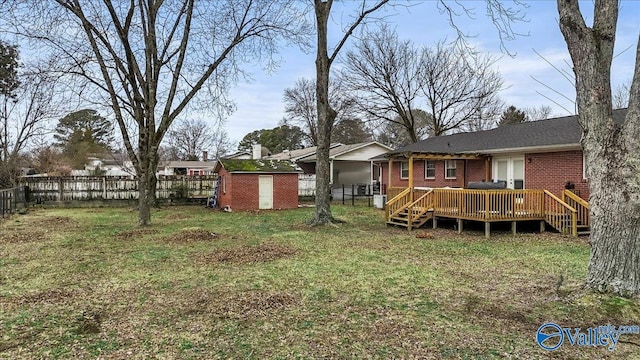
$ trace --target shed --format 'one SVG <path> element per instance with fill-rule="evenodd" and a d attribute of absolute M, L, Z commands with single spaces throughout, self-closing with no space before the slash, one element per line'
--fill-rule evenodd
<path fill-rule="evenodd" d="M 233 210 L 278 209 L 298 208 L 298 171 L 290 161 L 284 161 L 261 159 L 222 159 L 217 162 L 214 170 L 218 175 L 218 203 L 220 207 L 228 206 Z"/>

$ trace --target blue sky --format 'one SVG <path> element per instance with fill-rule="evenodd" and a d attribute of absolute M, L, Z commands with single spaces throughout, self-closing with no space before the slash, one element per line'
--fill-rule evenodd
<path fill-rule="evenodd" d="M 553 115 L 564 116 L 567 112 L 537 92 L 552 98 L 569 110 L 575 108 L 571 103 L 535 81 L 533 77 L 573 100 L 575 93 L 571 84 L 533 51 L 535 50 L 556 66 L 570 72 L 570 59 L 559 27 L 555 0 L 528 0 L 529 7 L 523 10 L 528 21 L 516 24 L 514 28 L 517 32 L 525 35 L 503 45 L 516 57 L 511 57 L 501 51 L 499 38 L 494 26 L 485 15 L 485 1 L 461 0 L 464 5 L 475 10 L 474 20 L 464 16 L 456 18 L 456 23 L 466 34 L 475 35 L 468 40 L 477 50 L 494 55 L 498 60 L 495 67 L 503 76 L 506 88 L 500 95 L 507 105 L 513 105 L 519 108 L 544 105 L 552 107 Z M 254 130 L 275 127 L 284 116 L 283 93 L 285 88 L 292 87 L 297 78 L 315 78 L 315 47 L 308 55 L 296 48 L 286 48 L 281 53 L 283 61 L 279 69 L 270 74 L 257 67 L 253 70 L 253 81 L 240 83 L 231 90 L 231 98 L 235 100 L 237 109 L 226 121 L 224 126 L 232 140 L 237 142 L 246 134 Z M 395 27 L 400 38 L 411 40 L 414 44 L 431 46 L 443 39 L 455 39 L 455 32 L 449 25 L 446 17 L 440 14 L 435 1 L 428 0 L 408 8 L 388 9 L 384 15 L 390 15 L 385 21 Z M 616 54 L 631 47 L 613 60 L 612 83 L 614 87 L 631 79 L 635 60 L 635 53 L 640 31 L 640 0 L 622 0 L 616 43 Z M 329 24 L 335 40 L 339 34 L 341 18 L 348 16 L 347 9 L 353 2 L 345 1 L 334 4 L 334 21 Z M 580 3 L 588 25 L 592 21 L 590 1 Z"/>

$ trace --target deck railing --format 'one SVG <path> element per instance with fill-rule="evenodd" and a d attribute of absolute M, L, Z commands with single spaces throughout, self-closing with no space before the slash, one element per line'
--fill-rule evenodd
<path fill-rule="evenodd" d="M 434 216 L 486 222 L 540 220 L 544 220 L 562 233 L 567 233 L 577 237 L 577 226 L 579 218 L 586 226 L 588 223 L 588 204 L 573 194 L 564 195 L 568 202 L 576 203 L 580 211 L 576 210 L 576 206 L 571 205 L 546 190 L 527 189 L 519 190 L 486 190 L 464 189 L 447 189 L 439 188 L 431 189 L 389 188 L 386 215 L 386 221 L 406 210 L 410 215 L 410 223 L 417 220 L 428 211 L 433 211 Z"/>
<path fill-rule="evenodd" d="M 386 219 L 387 221 L 392 217 L 398 214 L 408 207 L 411 201 L 411 188 L 406 188 L 393 196 L 388 192 L 388 200 L 385 207 Z"/>
<path fill-rule="evenodd" d="M 532 219 L 538 219 L 543 217 L 542 202 L 542 190 L 481 190 L 459 189 L 434 189 L 434 207 L 436 215 L 446 216 L 470 220 L 489 221 L 523 220 Z"/>
<path fill-rule="evenodd" d="M 588 202 L 569 190 L 563 190 L 562 195 L 562 200 L 570 206 L 577 210 L 577 221 L 579 225 L 586 227 L 590 227 L 590 211 Z"/>
<path fill-rule="evenodd" d="M 414 191 L 414 201 L 408 205 L 410 219 L 409 223 L 410 225 L 419 219 L 425 214 L 430 211 L 433 211 L 433 189 L 418 189 Z"/>
<path fill-rule="evenodd" d="M 577 210 L 566 203 L 552 193 L 547 190 L 544 190 L 544 202 L 545 220 L 555 228 L 562 233 L 568 233 L 575 237 L 577 234 Z"/>

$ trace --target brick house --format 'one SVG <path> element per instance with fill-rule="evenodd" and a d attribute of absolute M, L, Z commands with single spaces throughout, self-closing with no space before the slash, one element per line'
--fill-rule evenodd
<path fill-rule="evenodd" d="M 575 193 L 584 199 L 588 199 L 589 191 L 584 169 L 583 155 L 580 140 L 583 131 L 577 121 L 577 116 L 563 117 L 504 126 L 489 130 L 449 135 L 429 138 L 388 152 L 385 160 L 377 159 L 381 166 L 380 178 L 385 185 L 393 187 L 443 187 L 466 188 L 470 182 L 505 181 L 508 189 L 545 189 L 559 195 L 566 186 L 573 188 Z M 614 120 L 620 124 L 626 115 L 626 108 L 613 111 Z"/>
<path fill-rule="evenodd" d="M 218 203 L 221 208 L 227 206 L 234 210 L 277 209 L 298 208 L 298 170 L 288 161 L 282 161 L 262 159 L 220 159 L 216 164 L 214 170 L 218 175 Z"/>

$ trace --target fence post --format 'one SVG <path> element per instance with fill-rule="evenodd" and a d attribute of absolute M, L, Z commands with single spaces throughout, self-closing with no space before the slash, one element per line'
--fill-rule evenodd
<path fill-rule="evenodd" d="M 371 199 L 373 195 L 372 190 L 372 186 L 369 184 L 367 188 L 367 193 L 368 207 L 372 206 L 371 205 Z"/>
<path fill-rule="evenodd" d="M 58 197 L 58 201 L 63 201 L 64 186 L 63 177 L 59 177 L 58 180 L 58 185 L 59 189 L 58 190 L 59 192 Z"/>
<path fill-rule="evenodd" d="M 355 185 L 353 183 L 351 186 L 352 190 L 351 194 L 352 206 L 355 206 L 355 194 L 356 194 L 354 189 Z"/>

